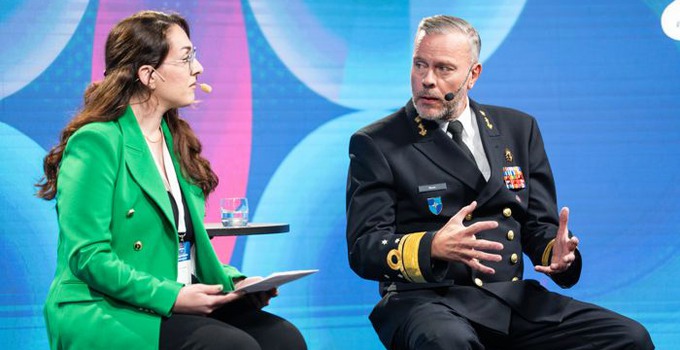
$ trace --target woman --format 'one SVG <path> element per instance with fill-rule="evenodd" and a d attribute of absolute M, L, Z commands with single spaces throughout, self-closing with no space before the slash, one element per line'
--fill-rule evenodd
<path fill-rule="evenodd" d="M 112 29 L 106 43 L 104 80 L 91 85 L 85 93 L 83 110 L 63 129 L 59 144 L 51 150 L 44 160 L 45 177 L 39 185 L 38 195 L 48 201 L 56 197 L 59 230 L 57 271 L 45 304 L 45 316 L 51 347 L 55 349 L 170 349 L 174 348 L 229 349 L 305 349 L 306 345 L 298 330 L 285 320 L 260 310 L 277 291 L 245 296 L 232 292 L 239 284 L 252 282 L 234 268 L 220 265 L 203 225 L 205 197 L 216 188 L 218 180 L 208 161 L 200 155 L 201 145 L 186 121 L 179 117 L 178 108 L 194 103 L 197 78 L 204 69 L 196 59 L 187 23 L 180 15 L 143 11 L 123 20 Z"/>

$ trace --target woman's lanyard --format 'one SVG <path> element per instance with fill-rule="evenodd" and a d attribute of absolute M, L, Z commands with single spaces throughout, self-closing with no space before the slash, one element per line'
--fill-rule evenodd
<path fill-rule="evenodd" d="M 192 258 L 195 253 L 195 249 L 189 241 L 184 239 L 187 233 L 185 217 L 185 209 L 183 202 L 182 194 L 174 167 L 173 161 L 163 137 L 163 162 L 165 165 L 165 173 L 167 177 L 170 189 L 170 200 L 173 200 L 177 211 L 176 222 L 179 242 L 178 261 L 178 266 L 177 281 L 186 285 L 191 284 L 191 277 L 194 273 L 195 269 L 195 260 Z"/>

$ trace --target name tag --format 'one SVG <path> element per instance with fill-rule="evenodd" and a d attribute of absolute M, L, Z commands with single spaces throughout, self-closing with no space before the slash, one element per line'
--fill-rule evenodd
<path fill-rule="evenodd" d="M 177 281 L 186 285 L 191 285 L 191 277 L 193 273 L 193 269 L 191 253 L 191 243 L 187 241 L 179 243 L 178 262 L 178 268 Z"/>
<path fill-rule="evenodd" d="M 424 185 L 418 186 L 418 192 L 421 193 L 440 190 L 444 190 L 448 189 L 446 183 L 437 183 L 439 184 L 434 184 Z"/>

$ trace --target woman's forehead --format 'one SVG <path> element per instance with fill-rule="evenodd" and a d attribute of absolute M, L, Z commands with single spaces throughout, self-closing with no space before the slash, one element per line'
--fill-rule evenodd
<path fill-rule="evenodd" d="M 191 50 L 193 46 L 185 31 L 179 26 L 175 24 L 171 26 L 168 30 L 167 35 L 167 39 L 170 46 L 170 51 L 184 51 Z"/>

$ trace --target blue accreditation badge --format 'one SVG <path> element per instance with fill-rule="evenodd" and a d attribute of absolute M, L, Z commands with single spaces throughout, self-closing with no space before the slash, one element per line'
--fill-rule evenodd
<path fill-rule="evenodd" d="M 438 215 L 442 212 L 443 206 L 442 201 L 440 196 L 436 197 L 432 197 L 427 199 L 428 205 L 430 212 L 434 214 L 434 215 Z"/>
<path fill-rule="evenodd" d="M 183 284 L 187 285 L 191 284 L 191 277 L 194 272 L 194 268 L 193 263 L 191 257 L 191 243 L 187 241 L 183 242 L 179 242 L 178 259 L 178 264 L 177 281 Z"/>
<path fill-rule="evenodd" d="M 191 255 L 190 242 L 186 241 L 184 242 L 180 242 L 179 245 L 178 262 L 181 262 L 191 260 Z"/>

